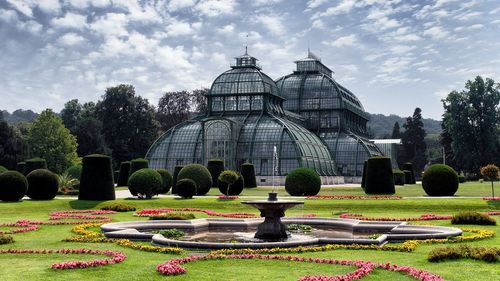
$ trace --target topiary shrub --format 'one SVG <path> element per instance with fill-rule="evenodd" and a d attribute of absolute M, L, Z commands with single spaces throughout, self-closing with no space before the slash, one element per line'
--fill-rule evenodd
<path fill-rule="evenodd" d="M 163 235 L 165 238 L 174 239 L 180 238 L 184 236 L 185 234 L 184 232 L 175 228 L 171 229 L 153 231 L 153 233 Z"/>
<path fill-rule="evenodd" d="M 218 187 L 220 192 L 225 195 L 228 196 L 234 196 L 238 195 L 243 191 L 244 185 L 244 180 L 241 174 L 235 171 L 227 170 L 228 171 L 223 171 L 219 176 Z M 236 176 L 236 178 L 234 182 L 228 188 L 228 184 L 225 180 L 221 180 L 221 176 L 227 177 L 224 175 L 228 174 L 229 173 Z"/>
<path fill-rule="evenodd" d="M 394 194 L 395 192 L 394 179 L 392 167 L 390 158 L 381 156 L 376 156 L 368 159 L 367 163 L 367 167 L 365 187 L 365 194 Z"/>
<path fill-rule="evenodd" d="M 186 179 L 187 178 L 192 180 L 196 182 L 196 195 L 201 196 L 199 195 L 204 195 L 208 193 L 212 185 L 212 178 L 210 173 L 206 167 L 202 165 L 198 164 L 191 164 L 185 166 L 180 170 L 176 180 Z"/>
<path fill-rule="evenodd" d="M 7 171 L 0 174 L 0 201 L 17 201 L 21 200 L 26 193 L 28 188 L 28 183 L 26 177 L 20 173 L 16 171 Z"/>
<path fill-rule="evenodd" d="M 246 188 L 253 188 L 257 187 L 257 183 L 255 173 L 255 169 L 253 164 L 249 163 L 245 163 L 241 165 L 241 174 L 243 178 L 244 186 Z"/>
<path fill-rule="evenodd" d="M 30 173 L 32 171 L 38 169 L 47 169 L 47 164 L 45 159 L 39 158 L 33 158 L 25 161 L 24 175 L 26 175 Z"/>
<path fill-rule="evenodd" d="M 83 159 L 82 171 L 80 183 L 80 190 L 78 198 L 80 200 L 115 200 L 115 195 L 113 175 L 110 156 L 95 154 L 86 156 Z"/>
<path fill-rule="evenodd" d="M 80 180 L 81 178 L 82 169 L 82 165 L 74 165 L 70 167 L 65 172 L 71 177 L 75 179 Z"/>
<path fill-rule="evenodd" d="M 363 172 L 362 177 L 361 186 L 363 189 L 364 190 L 366 186 L 366 174 L 367 162 L 365 159 L 363 166 Z"/>
<path fill-rule="evenodd" d="M 144 199 L 151 199 L 155 195 L 159 194 L 159 190 L 160 192 L 163 184 L 161 175 L 157 171 L 153 169 L 147 168 L 143 168 L 133 173 L 129 178 L 128 185 L 130 190 L 132 190 L 136 193 L 139 198 Z"/>
<path fill-rule="evenodd" d="M 5 244 L 14 243 L 14 240 L 12 236 L 0 234 L 0 245 Z"/>
<path fill-rule="evenodd" d="M 173 212 L 169 212 L 171 213 L 162 213 L 153 215 L 148 218 L 151 220 L 186 220 L 195 219 L 195 215 L 191 213 Z"/>
<path fill-rule="evenodd" d="M 449 166 L 442 164 L 435 164 L 430 166 L 425 170 L 422 181 L 422 186 L 427 195 L 432 196 L 453 196 L 458 189 L 458 176 L 454 169 Z"/>
<path fill-rule="evenodd" d="M 405 173 L 402 171 L 398 169 L 393 169 L 394 181 L 395 185 L 404 185 L 405 183 Z"/>
<path fill-rule="evenodd" d="M 495 262 L 499 260 L 500 256 L 500 248 L 492 247 L 477 247 L 465 245 L 462 245 L 458 247 L 451 247 L 447 246 L 443 247 L 437 247 L 432 250 L 428 255 L 428 261 L 433 262 L 439 262 L 445 260 L 453 260 L 457 259 L 468 258 L 489 262 Z"/>
<path fill-rule="evenodd" d="M 459 174 L 458 177 L 459 184 L 460 183 L 465 183 L 466 181 L 466 179 L 464 175 L 463 174 Z"/>
<path fill-rule="evenodd" d="M 190 179 L 185 178 L 187 179 L 179 179 L 176 184 L 177 192 L 177 194 L 183 198 L 189 199 L 193 197 L 196 194 L 197 186 L 196 182 Z"/>
<path fill-rule="evenodd" d="M 484 225 L 496 225 L 496 220 L 492 218 L 487 215 L 476 212 L 463 212 L 455 215 L 453 217 L 451 221 L 452 224 L 465 224 Z"/>
<path fill-rule="evenodd" d="M 23 160 L 23 162 L 18 162 L 16 168 L 16 170 L 24 175 L 25 167 L 26 164 Z"/>
<path fill-rule="evenodd" d="M 0 174 L 7 171 L 9 170 L 3 166 L 0 165 Z"/>
<path fill-rule="evenodd" d="M 120 166 L 119 175 L 117 181 L 117 186 L 127 186 L 130 173 L 130 161 L 125 161 L 120 164 Z"/>
<path fill-rule="evenodd" d="M 178 165 L 180 166 L 175 166 L 174 169 L 173 177 L 172 182 L 172 194 L 177 194 L 177 184 L 176 186 L 178 174 L 180 171 L 184 166 L 182 166 Z"/>
<path fill-rule="evenodd" d="M 405 176 L 405 184 L 412 184 L 412 172 L 408 170 L 403 170 L 403 172 Z"/>
<path fill-rule="evenodd" d="M 168 193 L 172 185 L 172 175 L 165 169 L 157 169 L 156 171 L 161 175 L 162 179 L 162 187 L 159 192 L 160 194 L 164 194 Z"/>
<path fill-rule="evenodd" d="M 286 176 L 285 181 L 285 191 L 292 196 L 310 196 L 317 195 L 321 188 L 321 179 L 317 172 L 309 168 L 298 168 L 293 170 Z"/>
<path fill-rule="evenodd" d="M 144 168 L 149 168 L 148 161 L 145 159 L 141 158 L 137 158 L 130 161 L 129 179 L 134 172 Z M 130 186 L 127 182 L 128 187 L 129 185 L 129 190 L 133 196 L 138 196 L 137 192 L 130 188 Z"/>
<path fill-rule="evenodd" d="M 409 184 L 414 184 L 416 183 L 415 174 L 413 167 L 413 165 L 411 162 L 407 162 L 402 165 L 402 169 L 403 171 L 406 170 L 411 172 L 411 174 L 409 178 L 405 178 L 406 182 L 404 183 Z"/>
<path fill-rule="evenodd" d="M 134 211 L 137 209 L 132 205 L 124 203 L 109 203 L 109 204 L 102 205 L 100 209 L 102 210 L 106 210 L 120 212 L 125 212 Z"/>
<path fill-rule="evenodd" d="M 220 159 L 210 159 L 207 164 L 207 168 L 209 171 L 211 175 L 213 183 L 213 186 L 219 186 L 218 183 L 218 178 L 222 171 L 223 173 L 224 169 L 224 161 Z"/>
<path fill-rule="evenodd" d="M 28 189 L 26 195 L 30 198 L 36 200 L 49 200 L 54 199 L 59 189 L 59 183 L 57 175 L 46 169 L 38 169 L 31 172 L 26 176 L 28 183 Z"/>

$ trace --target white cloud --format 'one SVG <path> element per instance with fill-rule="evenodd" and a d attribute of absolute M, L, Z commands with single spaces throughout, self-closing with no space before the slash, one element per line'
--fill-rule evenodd
<path fill-rule="evenodd" d="M 333 47 L 341 47 L 352 46 L 358 43 L 358 39 L 357 39 L 356 35 L 352 34 L 353 35 L 344 36 L 332 41 L 323 41 L 323 44 L 332 46 Z"/>
<path fill-rule="evenodd" d="M 322 29 L 326 27 L 325 26 L 324 22 L 320 19 L 317 19 L 313 21 L 311 27 L 312 25 L 312 28 Z"/>
<path fill-rule="evenodd" d="M 217 29 L 217 32 L 221 34 L 228 35 L 230 35 L 234 33 L 235 29 L 235 24 L 230 24 L 223 26 Z"/>
<path fill-rule="evenodd" d="M 282 17 L 278 15 L 259 15 L 255 17 L 255 21 L 260 24 L 265 28 L 269 30 L 272 34 L 281 36 L 282 35 L 286 32 L 286 28 L 282 22 Z"/>
<path fill-rule="evenodd" d="M 167 9 L 170 11 L 175 11 L 186 8 L 194 6 L 195 2 L 194 0 L 171 0 L 167 5 Z"/>
<path fill-rule="evenodd" d="M 90 29 L 97 33 L 102 35 L 106 37 L 111 36 L 124 36 L 128 35 L 127 26 L 128 22 L 127 15 L 120 13 L 108 13 L 104 16 L 100 16 L 97 20 L 90 24 Z"/>
<path fill-rule="evenodd" d="M 187 22 L 174 20 L 171 24 L 167 26 L 166 30 L 166 34 L 169 36 L 173 37 L 177 36 L 190 35 L 197 33 L 201 27 L 201 22 L 199 22 L 191 24 Z"/>
<path fill-rule="evenodd" d="M 60 44 L 68 46 L 72 46 L 80 44 L 85 41 L 85 38 L 75 33 L 71 32 L 69 33 L 67 33 L 62 36 L 58 38 L 57 42 Z"/>
<path fill-rule="evenodd" d="M 18 19 L 17 13 L 16 12 L 12 10 L 8 10 L 0 8 L 0 20 L 1 20 L 8 23 L 12 23 L 17 21 Z"/>
<path fill-rule="evenodd" d="M 102 8 L 109 6 L 111 4 L 110 0 L 65 0 L 65 2 L 75 8 L 80 9 L 86 9 L 91 6 L 95 7 Z"/>
<path fill-rule="evenodd" d="M 198 2 L 194 9 L 203 15 L 210 17 L 214 17 L 226 14 L 234 14 L 234 9 L 237 4 L 234 0 L 202 0 Z"/>
<path fill-rule="evenodd" d="M 57 14 L 61 11 L 61 6 L 59 0 L 38 0 L 38 5 L 39 9 L 43 11 L 43 12 Z"/>
<path fill-rule="evenodd" d="M 449 34 L 449 32 L 444 29 L 440 26 L 435 26 L 424 30 L 423 35 L 432 37 L 434 39 L 442 39 L 448 36 Z"/>
<path fill-rule="evenodd" d="M 403 54 L 415 49 L 417 47 L 415 46 L 401 45 L 397 45 L 390 48 L 390 51 L 395 54 Z"/>
<path fill-rule="evenodd" d="M 35 3 L 29 0 L 6 0 L 8 3 L 18 11 L 24 15 L 31 18 L 32 16 L 33 18 L 33 13 L 32 9 Z"/>
<path fill-rule="evenodd" d="M 307 8 L 308 10 L 317 8 L 318 7 L 327 2 L 329 0 L 309 0 L 307 4 Z"/>
<path fill-rule="evenodd" d="M 51 22 L 54 27 L 65 28 L 71 28 L 78 29 L 80 30 L 85 28 L 87 24 L 86 19 L 87 21 L 87 17 L 83 15 L 70 12 L 67 12 L 63 17 L 57 18 L 53 18 Z"/>

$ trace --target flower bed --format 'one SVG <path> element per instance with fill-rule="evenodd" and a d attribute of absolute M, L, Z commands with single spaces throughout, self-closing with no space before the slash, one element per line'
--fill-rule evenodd
<path fill-rule="evenodd" d="M 231 200 L 238 199 L 241 197 L 237 196 L 226 195 L 223 195 L 216 197 L 221 200 Z"/>
<path fill-rule="evenodd" d="M 84 261 L 70 261 L 52 264 L 51 269 L 72 269 L 94 267 L 108 265 L 122 262 L 126 259 L 126 255 L 120 252 L 116 252 L 107 250 L 77 249 L 59 249 L 55 250 L 37 249 L 0 249 L 0 254 L 82 254 L 101 255 L 105 255 L 111 257 L 106 259 L 100 259 Z"/>
<path fill-rule="evenodd" d="M 394 200 L 395 199 L 402 199 L 402 197 L 401 196 L 389 195 L 378 195 L 364 196 L 336 195 L 316 195 L 314 196 L 307 196 L 306 199 L 337 199 L 342 200 L 346 199 L 353 200 L 357 200 L 378 199 L 383 199 L 385 200 L 390 199 Z"/>
<path fill-rule="evenodd" d="M 485 200 L 494 201 L 499 201 L 500 199 L 500 197 L 484 197 L 481 199 Z"/>
<path fill-rule="evenodd" d="M 240 212 L 232 213 L 221 213 L 211 210 L 207 209 L 191 208 L 157 208 L 155 209 L 144 209 L 138 212 L 134 213 L 135 216 L 148 217 L 153 215 L 157 215 L 162 213 L 179 212 L 201 212 L 206 214 L 209 216 L 223 217 L 232 218 L 253 218 L 257 215 L 250 213 L 244 213 Z"/>
<path fill-rule="evenodd" d="M 157 265 L 157 271 L 162 274 L 167 275 L 177 275 L 186 273 L 186 269 L 180 265 L 191 262 L 209 260 L 232 259 L 239 259 L 246 260 L 250 259 L 271 260 L 278 260 L 326 264 L 332 264 L 358 267 L 356 270 L 345 274 L 333 276 L 304 276 L 297 279 L 300 281 L 346 281 L 359 279 L 370 274 L 373 269 L 378 268 L 393 271 L 402 272 L 418 280 L 427 281 L 436 281 L 445 280 L 438 275 L 411 267 L 387 263 L 380 264 L 369 261 L 351 260 L 343 260 L 319 258 L 311 258 L 295 256 L 266 255 L 254 254 L 220 255 L 212 254 L 205 256 L 193 256 L 182 258 L 175 258 L 161 264 Z"/>
<path fill-rule="evenodd" d="M 338 215 L 340 218 L 351 219 L 356 219 L 366 221 L 419 221 L 442 220 L 450 220 L 454 217 L 451 215 L 443 215 L 427 214 L 423 214 L 419 217 L 407 217 L 400 218 L 378 217 L 365 217 L 361 214 L 351 213 L 346 213 Z M 484 214 L 489 215 L 500 215 L 500 211 L 493 211 L 489 212 L 485 212 Z"/>

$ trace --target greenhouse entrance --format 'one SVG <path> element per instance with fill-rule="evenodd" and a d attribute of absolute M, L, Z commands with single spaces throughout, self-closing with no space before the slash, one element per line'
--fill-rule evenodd
<path fill-rule="evenodd" d="M 234 169 L 235 167 L 234 158 L 235 160 L 236 139 L 232 130 L 233 124 L 227 120 L 209 120 L 204 123 L 204 132 L 205 140 L 204 144 L 205 148 L 205 156 L 206 161 L 213 159 L 220 159 L 224 160 L 225 165 L 227 168 Z"/>

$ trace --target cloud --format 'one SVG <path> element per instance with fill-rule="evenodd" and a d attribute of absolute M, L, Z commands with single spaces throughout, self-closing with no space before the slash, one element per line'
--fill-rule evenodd
<path fill-rule="evenodd" d="M 75 33 L 69 32 L 71 33 L 67 33 L 62 36 L 58 38 L 57 42 L 60 44 L 68 46 L 71 46 L 78 45 L 85 41 L 85 38 Z"/>
<path fill-rule="evenodd" d="M 282 21 L 284 21 L 282 17 L 278 15 L 259 15 L 255 17 L 255 21 L 260 24 L 265 28 L 269 30 L 272 34 L 281 36 L 285 34 L 286 30 L 285 26 Z"/>
<path fill-rule="evenodd" d="M 84 15 L 79 14 L 70 12 L 67 12 L 63 17 L 55 18 L 52 19 L 51 23 L 54 27 L 63 28 L 67 28 L 80 29 L 78 30 L 84 29 L 87 25 L 87 17 Z"/>
<path fill-rule="evenodd" d="M 108 6 L 112 4 L 111 3 L 110 0 L 65 0 L 65 2 L 75 8 L 80 9 L 86 9 L 92 6 L 92 7 L 103 8 Z"/>
<path fill-rule="evenodd" d="M 61 11 L 61 5 L 59 1 L 60 0 L 38 0 L 38 5 L 39 9 L 46 13 L 50 13 L 57 14 Z"/>
<path fill-rule="evenodd" d="M 234 33 L 235 29 L 235 24 L 229 24 L 224 26 L 223 26 L 217 29 L 217 33 L 226 35 L 230 35 Z"/>
<path fill-rule="evenodd" d="M 108 13 L 105 15 L 97 18 L 97 20 L 90 24 L 90 29 L 100 35 L 105 37 L 114 36 L 125 36 L 129 34 L 127 30 L 128 19 L 126 15 L 122 13 Z"/>
<path fill-rule="evenodd" d="M 228 14 L 234 14 L 234 9 L 237 4 L 234 0 L 202 0 L 197 3 L 194 9 L 204 16 L 213 17 Z"/>
<path fill-rule="evenodd" d="M 167 5 L 167 7 L 168 11 L 172 11 L 173 12 L 182 9 L 194 6 L 195 2 L 194 0 L 171 0 Z"/>
<path fill-rule="evenodd" d="M 356 45 L 358 42 L 356 35 L 352 34 L 353 35 L 344 36 L 332 41 L 324 41 L 321 43 L 334 47 L 344 47 Z"/>
<path fill-rule="evenodd" d="M 432 38 L 437 40 L 442 39 L 448 36 L 449 34 L 450 33 L 443 28 L 444 27 L 438 26 L 434 26 L 432 27 L 427 29 L 423 31 L 423 35 L 432 37 Z"/>
<path fill-rule="evenodd" d="M 35 4 L 31 1 L 27 0 L 6 0 L 9 4 L 22 14 L 28 17 L 33 17 L 33 13 L 32 9 L 34 5 Z"/>
<path fill-rule="evenodd" d="M 305 10 L 309 10 L 317 8 L 327 2 L 329 0 L 309 0 L 307 4 L 307 9 Z"/>
<path fill-rule="evenodd" d="M 191 24 L 187 22 L 174 20 L 167 28 L 166 31 L 167 36 L 173 37 L 177 36 L 190 35 L 197 33 L 200 29 L 203 23 L 199 22 L 198 22 Z"/>
<path fill-rule="evenodd" d="M 416 49 L 416 46 L 401 45 L 397 45 L 390 48 L 390 51 L 395 54 L 403 54 L 415 49 Z"/>

